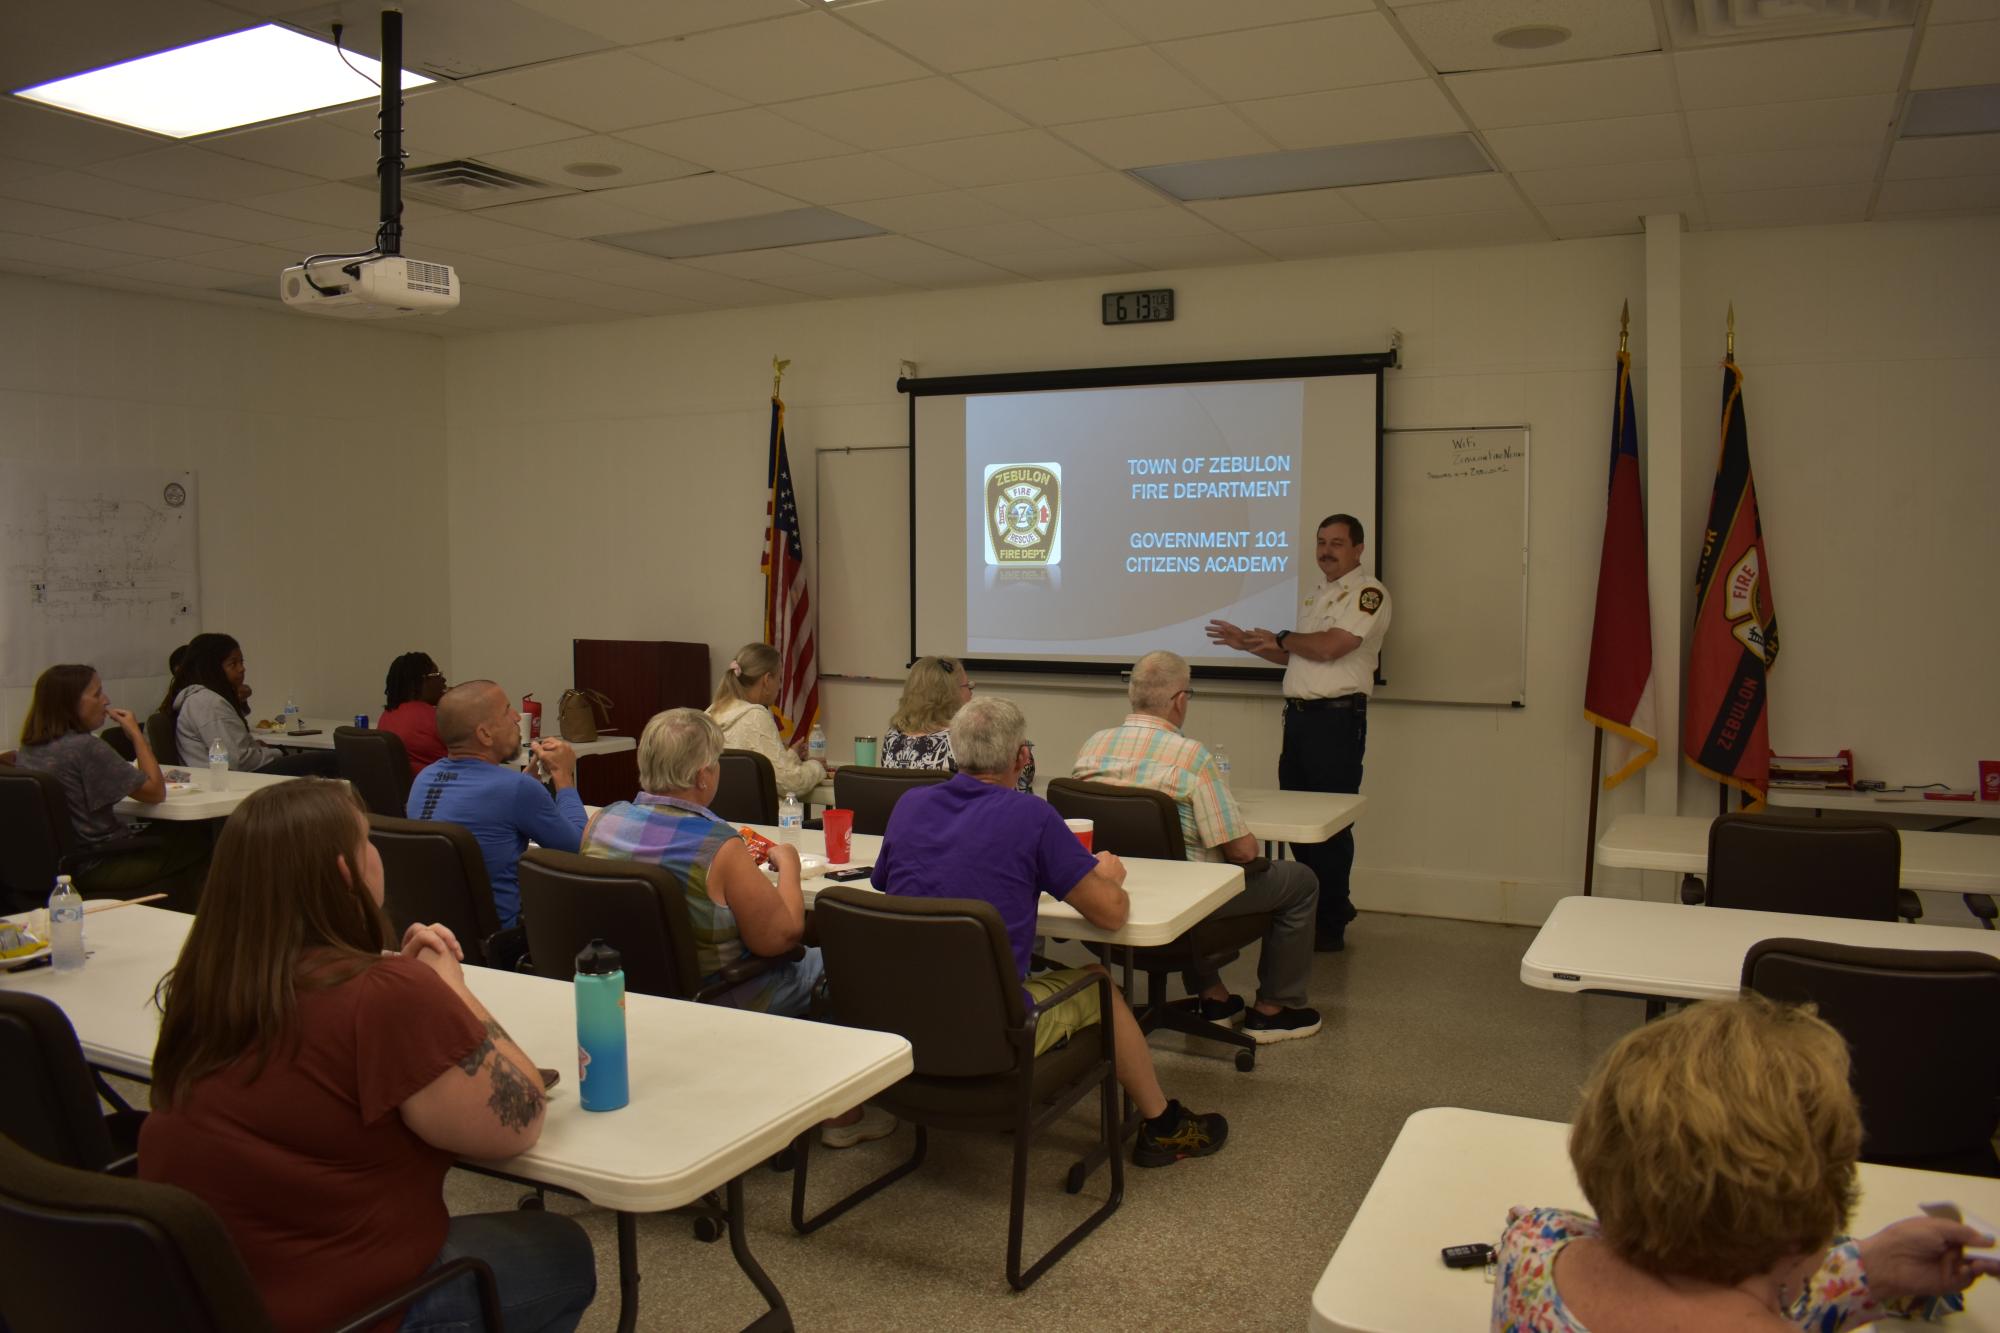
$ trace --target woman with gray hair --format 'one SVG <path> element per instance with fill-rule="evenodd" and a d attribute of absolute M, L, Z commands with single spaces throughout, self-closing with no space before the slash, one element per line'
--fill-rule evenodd
<path fill-rule="evenodd" d="M 804 917 L 799 856 L 792 845 L 774 844 L 769 854 L 777 882 L 767 877 L 734 827 L 707 808 L 719 784 L 723 733 L 711 716 L 697 709 L 679 708 L 656 714 L 645 727 L 638 744 L 638 769 L 643 790 L 632 799 L 607 806 L 589 821 L 580 843 L 583 855 L 661 865 L 684 887 L 694 931 L 698 963 L 705 983 L 747 953 L 776 958 L 801 943 Z M 800 1017 L 806 1012 L 823 971 L 819 950 L 813 947 L 799 960 L 780 964 L 725 994 L 720 1001 L 740 1008 Z"/>

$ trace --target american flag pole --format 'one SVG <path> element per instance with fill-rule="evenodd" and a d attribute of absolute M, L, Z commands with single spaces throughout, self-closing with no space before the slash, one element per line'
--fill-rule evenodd
<path fill-rule="evenodd" d="M 813 726 L 819 709 L 816 654 L 816 622 L 804 567 L 799 512 L 784 444 L 784 403 L 776 391 L 784 363 L 774 360 L 774 387 L 767 479 L 767 532 L 762 564 L 766 576 L 764 638 L 779 652 L 783 676 L 777 708 L 781 732 L 790 740 Z"/>

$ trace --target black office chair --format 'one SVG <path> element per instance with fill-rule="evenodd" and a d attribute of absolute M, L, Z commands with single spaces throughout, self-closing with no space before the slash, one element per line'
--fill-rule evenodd
<path fill-rule="evenodd" d="M 822 890 L 814 910 L 827 971 L 831 1017 L 843 1025 L 901 1034 L 913 1047 L 914 1072 L 869 1100 L 915 1125 L 913 1155 L 811 1217 L 806 1207 L 810 1158 L 818 1127 L 809 1128 L 794 1141 L 793 1227 L 803 1235 L 818 1229 L 922 1165 L 930 1126 L 1014 1135 L 1006 1277 L 1016 1291 L 1027 1288 L 1120 1206 L 1124 1184 L 1109 977 L 1092 973 L 1042 1002 L 1042 1010 L 1095 986 L 1103 1020 L 1037 1057 L 1035 1047 L 1039 1009 L 1028 1008 L 1005 928 L 993 906 L 982 901 L 891 897 L 845 886 Z M 1101 1097 L 1097 1149 L 1110 1161 L 1111 1189 L 1107 1200 L 1026 1268 L 1022 1269 L 1028 1154 L 1034 1142 L 1095 1088 Z M 1069 1192 L 1080 1190 L 1082 1179 L 1073 1172 Z"/>
<path fill-rule="evenodd" d="M 2000 957 L 1978 952 L 1878 949 L 1783 938 L 1760 941 L 1745 954 L 1742 987 L 1788 1003 L 1809 1003 L 1847 1040 L 1852 1056 L 1852 1080 L 1861 1104 L 1864 1160 L 1961 1174 L 2000 1175 L 1993 1140 L 2000 1127 L 2000 1050 L 1992 1036 L 2000 1027 Z"/>
<path fill-rule="evenodd" d="M 8 1072 L 0 1082 L 0 1134 L 47 1160 L 86 1171 L 130 1174 L 136 1165 L 137 1136 L 146 1116 L 128 1105 L 88 1068 L 72 1024 L 59 1006 L 38 994 L 0 989 L 0 1068 Z M 100 1105 L 100 1094 L 117 1109 L 107 1116 Z"/>
<path fill-rule="evenodd" d="M 71 1333 L 81 1327 L 118 1330 L 122 1333 L 276 1333 L 254 1282 L 217 1216 L 194 1195 L 175 1187 L 89 1172 L 49 1162 L 0 1135 L 0 1253 L 7 1256 L 5 1318 L 13 1333 Z M 339 1324 L 329 1333 L 361 1333 L 419 1296 L 471 1274 L 476 1278 L 484 1328 L 497 1331 L 503 1328 L 492 1270 L 481 1259 L 461 1258 L 431 1269 L 419 1280 Z"/>
<path fill-rule="evenodd" d="M 1710 827 L 1706 889 L 1692 875 L 1683 878 L 1681 897 L 1686 904 L 1885 921 L 1918 919 L 1923 911 L 1917 894 L 1900 888 L 1900 838 L 1895 827 L 1881 822 L 1835 822 L 1807 817 L 1735 812 L 1719 815 Z"/>
<path fill-rule="evenodd" d="M 853 833 L 879 835 L 886 831 L 889 818 L 897 801 L 909 790 L 946 781 L 952 776 L 950 770 L 847 766 L 836 771 L 833 781 L 835 807 L 854 811 Z"/>
<path fill-rule="evenodd" d="M 156 850 L 166 845 L 162 836 L 133 834 L 87 843 L 76 834 L 62 785 L 52 774 L 0 763 L 0 912 L 26 911 L 45 904 L 58 874 L 70 874 L 87 894 L 89 871 L 121 856 Z M 120 891 L 132 898 L 154 889 L 153 883 Z"/>
<path fill-rule="evenodd" d="M 437 922 L 450 927 L 464 949 L 464 962 L 480 965 L 489 964 L 488 943 L 500 930 L 490 879 L 477 842 L 464 826 L 443 820 L 417 820 L 369 814 L 369 837 L 382 859 L 385 885 L 384 907 L 399 936 L 414 922 Z"/>
<path fill-rule="evenodd" d="M 708 808 L 719 817 L 737 824 L 775 825 L 778 819 L 779 799 L 774 769 L 766 757 L 754 751 L 725 748 L 720 757 L 720 778 L 718 788 Z"/>
<path fill-rule="evenodd" d="M 144 726 L 149 745 L 160 763 L 180 765 L 186 763 L 179 751 L 176 736 L 176 720 L 173 714 L 163 711 L 156 711 L 147 717 Z"/>
<path fill-rule="evenodd" d="M 404 818 L 412 777 L 407 752 L 400 737 L 389 731 L 338 726 L 333 735 L 338 775 L 350 783 L 371 813 L 395 818 Z"/>
<path fill-rule="evenodd" d="M 1133 965 L 1148 977 L 1146 1001 L 1134 1014 L 1146 1034 L 1162 1028 L 1236 1047 L 1235 1064 L 1241 1072 L 1254 1070 L 1257 1044 L 1252 1036 L 1201 1018 L 1198 1005 L 1175 1005 L 1167 1001 L 1168 978 L 1172 973 L 1219 970 L 1247 946 L 1262 940 L 1274 919 L 1269 912 L 1204 919 L 1165 945 L 1132 949 Z M 1092 849 L 1127 856 L 1168 860 L 1186 860 L 1185 840 L 1176 803 L 1161 791 L 1060 777 L 1050 782 L 1047 799 L 1065 818 L 1088 818 L 1094 821 Z"/>
<path fill-rule="evenodd" d="M 137 761 L 137 750 L 131 739 L 122 727 L 114 725 L 103 729 L 98 734 L 99 738 L 112 748 L 121 758 L 129 762 Z"/>

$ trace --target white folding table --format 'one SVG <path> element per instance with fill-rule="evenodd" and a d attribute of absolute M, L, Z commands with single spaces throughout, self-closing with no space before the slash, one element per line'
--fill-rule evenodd
<path fill-rule="evenodd" d="M 544 1131 L 534 1149 L 505 1161 L 466 1163 L 475 1169 L 533 1185 L 570 1192 L 617 1214 L 621 1300 L 620 1330 L 634 1329 L 637 1318 L 636 1214 L 692 1207 L 726 1221 L 736 1261 L 771 1306 L 752 1328 L 789 1329 L 792 1325 L 781 1295 L 747 1249 L 741 1177 L 819 1121 L 851 1108 L 906 1076 L 913 1068 L 911 1046 L 899 1036 L 636 994 L 626 999 L 632 1102 L 610 1114 L 585 1112 L 574 1094 L 576 1035 L 572 988 L 567 982 L 468 966 L 467 984 L 531 1058 L 571 1074 L 551 1095 Z M 193 917 L 136 905 L 86 917 L 87 966 L 64 975 L 45 967 L 0 976 L 0 987 L 38 992 L 64 1008 L 91 1064 L 140 1079 L 149 1078 L 159 1023 L 151 1001 L 156 983 L 172 968 Z M 703 1205 L 706 1196 L 720 1188 L 727 1197 L 721 1209 Z"/>
<path fill-rule="evenodd" d="M 195 821 L 227 818 L 254 790 L 292 780 L 293 775 L 265 774 L 231 769 L 222 775 L 222 786 L 212 789 L 208 786 L 210 776 L 206 769 L 177 765 L 163 765 L 163 769 L 186 768 L 194 780 L 188 784 L 171 783 L 165 800 L 157 804 L 146 804 L 127 797 L 113 807 L 117 814 L 129 818 L 152 820 Z"/>
<path fill-rule="evenodd" d="M 2000 932 L 1974 929 L 1594 897 L 1570 896 L 1559 901 L 1523 956 L 1520 979 L 1533 988 L 1573 992 L 1598 992 L 1660 1000 L 1733 999 L 1739 992 L 1743 958 L 1762 939 L 1799 938 L 1861 947 L 1976 951 L 2000 956 Z"/>
<path fill-rule="evenodd" d="M 1480 1333 L 1489 1328 L 1494 1289 L 1480 1268 L 1450 1269 L 1439 1258 L 1444 1246 L 1497 1242 L 1513 1205 L 1558 1207 L 1589 1212 L 1568 1158 L 1566 1124 L 1452 1108 L 1431 1108 L 1410 1115 L 1313 1292 L 1308 1327 L 1315 1333 Z M 2000 1180 L 1863 1164 L 1858 1169 L 1860 1192 L 1850 1230 L 1861 1237 L 1917 1212 L 1921 1202 L 1952 1199 L 1974 1215 L 2000 1216 Z M 1966 1292 L 1966 1310 L 1940 1326 L 1962 1333 L 2000 1333 L 2000 1283 L 1984 1278 Z M 1884 1329 L 1933 1327 L 1890 1318 L 1870 1327 Z"/>
<path fill-rule="evenodd" d="M 334 746 L 334 731 L 337 727 L 353 725 L 353 719 L 327 719 L 310 718 L 301 720 L 303 728 L 311 734 L 301 735 L 279 730 L 251 730 L 252 736 L 268 745 L 287 750 L 332 750 Z M 636 749 L 636 740 L 630 736 L 600 733 L 599 739 L 587 742 L 569 742 L 578 757 L 621 752 Z"/>
<path fill-rule="evenodd" d="M 1596 859 L 1603 866 L 1669 871 L 1698 876 L 1706 873 L 1710 817 L 1620 814 L 1598 840 Z M 2000 838 L 1901 830 L 1901 884 L 1903 888 L 1961 893 L 2000 891 Z"/>

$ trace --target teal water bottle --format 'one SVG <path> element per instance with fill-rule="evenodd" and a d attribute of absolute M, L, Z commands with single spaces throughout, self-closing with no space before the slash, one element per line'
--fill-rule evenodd
<path fill-rule="evenodd" d="M 577 956 L 574 988 L 577 1013 L 581 1104 L 586 1111 L 611 1111 L 628 1105 L 629 1095 L 624 975 L 621 954 L 600 939 L 593 939 Z"/>

